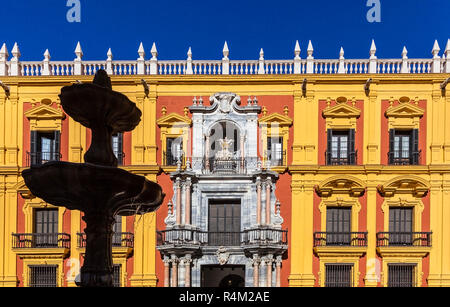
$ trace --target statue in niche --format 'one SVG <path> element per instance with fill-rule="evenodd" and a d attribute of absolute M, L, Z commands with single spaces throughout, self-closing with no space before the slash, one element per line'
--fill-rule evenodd
<path fill-rule="evenodd" d="M 233 158 L 233 154 L 230 150 L 231 147 L 234 141 L 225 137 L 224 139 L 220 139 L 219 142 L 222 149 L 215 154 L 215 158 L 221 160 L 231 159 Z"/>

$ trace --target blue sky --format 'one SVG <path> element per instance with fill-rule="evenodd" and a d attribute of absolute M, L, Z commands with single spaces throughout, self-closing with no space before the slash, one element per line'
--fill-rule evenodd
<path fill-rule="evenodd" d="M 45 49 L 49 49 L 53 60 L 73 60 L 76 42 L 81 41 L 85 60 L 95 60 L 106 59 L 107 48 L 112 48 L 115 59 L 136 60 L 139 43 L 143 41 L 146 52 L 146 58 L 150 58 L 150 47 L 156 42 L 160 59 L 185 59 L 188 48 L 192 47 L 193 59 L 221 59 L 223 44 L 226 39 L 230 49 L 230 59 L 258 59 L 260 48 L 264 48 L 266 59 L 292 59 L 295 41 L 299 40 L 302 51 L 300 56 L 305 59 L 308 40 L 312 40 L 315 58 L 338 58 L 340 46 L 344 47 L 346 58 L 368 58 L 371 40 L 375 38 L 378 58 L 399 58 L 404 44 L 408 48 L 410 58 L 430 58 L 435 38 L 439 42 L 442 52 L 450 35 L 450 0 L 381 0 L 381 23 L 369 23 L 366 18 L 367 10 L 367 0 L 271 0 L 231 0 L 161 1 L 137 0 L 81 0 L 81 23 L 68 23 L 66 17 L 67 11 L 66 0 L 14 0 L 1 3 L 0 10 L 0 43 L 6 42 L 9 52 L 17 40 L 22 54 L 22 60 L 42 60 Z"/>

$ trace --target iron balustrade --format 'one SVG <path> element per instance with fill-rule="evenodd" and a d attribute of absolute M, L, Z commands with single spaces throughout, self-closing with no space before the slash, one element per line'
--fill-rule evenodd
<path fill-rule="evenodd" d="M 218 174 L 222 175 L 235 174 L 246 174 L 247 164 L 247 160 L 244 158 L 232 158 L 228 159 L 216 158 L 204 158 L 203 161 L 203 172 L 207 174 Z"/>
<path fill-rule="evenodd" d="M 325 151 L 325 160 L 327 165 L 356 165 L 357 161 L 358 151 L 349 152 L 348 151 L 346 155 L 343 155 L 341 151 L 327 151 L 329 150 Z"/>
<path fill-rule="evenodd" d="M 286 151 L 265 151 L 265 156 L 264 154 L 265 160 L 264 158 L 266 165 L 270 160 L 270 166 L 274 167 L 281 166 L 287 166 Z"/>
<path fill-rule="evenodd" d="M 404 246 L 427 247 L 431 247 L 432 232 L 381 232 L 377 234 L 377 247 L 396 246 Z"/>
<path fill-rule="evenodd" d="M 181 163 L 181 166 L 185 166 L 185 157 L 184 153 L 181 153 L 181 155 L 174 155 L 174 153 L 168 152 L 163 152 L 163 166 L 177 166 L 178 161 L 182 162 Z"/>
<path fill-rule="evenodd" d="M 172 245 L 197 244 L 211 246 L 230 246 L 274 244 L 283 245 L 287 244 L 288 230 L 270 229 L 258 229 L 246 230 L 242 232 L 212 232 L 189 229 L 167 229 L 169 230 L 157 231 L 157 246 Z"/>
<path fill-rule="evenodd" d="M 112 240 L 112 247 L 122 247 L 133 248 L 134 246 L 134 233 L 124 232 L 122 233 L 113 233 Z M 78 233 L 78 247 L 83 248 L 87 247 L 86 246 L 86 234 L 84 233 Z"/>
<path fill-rule="evenodd" d="M 419 165 L 421 161 L 421 150 L 416 152 L 417 151 L 411 151 L 407 150 L 405 151 L 392 151 L 388 152 L 388 160 L 390 165 Z"/>
<path fill-rule="evenodd" d="M 314 247 L 329 246 L 354 246 L 367 247 L 367 232 L 314 232 Z"/>
<path fill-rule="evenodd" d="M 18 233 L 16 234 L 12 234 L 13 238 L 13 248 L 70 248 L 70 234 L 62 233 Z"/>
<path fill-rule="evenodd" d="M 26 166 L 28 167 L 36 165 L 41 165 L 48 162 L 53 161 L 60 161 L 62 158 L 62 154 L 58 152 L 27 152 L 26 161 Z"/>

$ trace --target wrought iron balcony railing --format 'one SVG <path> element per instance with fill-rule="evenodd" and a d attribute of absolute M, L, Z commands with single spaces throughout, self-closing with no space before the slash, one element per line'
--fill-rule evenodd
<path fill-rule="evenodd" d="M 432 241 L 431 243 L 432 236 L 432 232 L 381 232 L 377 234 L 377 246 L 379 247 L 396 246 L 400 246 L 431 247 Z"/>
<path fill-rule="evenodd" d="M 70 248 L 70 234 L 62 233 L 18 233 L 16 234 L 12 234 L 13 238 L 13 248 Z"/>
<path fill-rule="evenodd" d="M 273 244 L 282 245 L 287 244 L 287 230 L 269 229 L 254 229 L 241 232 L 211 232 L 188 229 L 170 229 L 157 232 L 157 246 L 172 245 L 181 245 L 194 244 L 206 246 L 232 246 Z"/>
<path fill-rule="evenodd" d="M 265 151 L 264 156 L 264 162 L 266 166 L 269 161 L 271 167 L 286 166 L 287 164 L 287 158 L 286 151 Z"/>
<path fill-rule="evenodd" d="M 356 165 L 357 163 L 358 150 L 351 152 L 345 152 L 335 151 L 328 151 L 328 149 L 325 153 L 325 160 L 327 165 Z"/>
<path fill-rule="evenodd" d="M 388 160 L 390 165 L 419 165 L 421 161 L 421 150 L 416 152 L 407 150 L 408 151 L 392 151 L 388 152 Z"/>
<path fill-rule="evenodd" d="M 183 152 L 179 154 L 178 155 L 171 152 L 163 152 L 163 166 L 177 166 L 178 161 L 182 162 L 181 163 L 181 166 L 185 166 L 185 155 Z"/>
<path fill-rule="evenodd" d="M 35 165 L 41 165 L 48 162 L 53 161 L 60 161 L 62 157 L 62 154 L 58 152 L 27 152 L 26 161 L 26 165 L 27 167 Z"/>
<path fill-rule="evenodd" d="M 122 247 L 133 248 L 134 246 L 134 233 L 125 232 L 123 233 L 113 233 L 112 242 L 112 247 Z M 78 233 L 78 247 L 83 248 L 87 247 L 86 246 L 86 234 L 84 233 Z"/>
<path fill-rule="evenodd" d="M 314 247 L 329 246 L 354 246 L 367 247 L 367 232 L 314 232 Z"/>
<path fill-rule="evenodd" d="M 247 166 L 247 160 L 244 158 L 232 158 L 228 159 L 210 158 L 204 158 L 203 161 L 203 170 L 205 174 L 217 174 L 221 175 L 236 174 L 246 174 Z"/>

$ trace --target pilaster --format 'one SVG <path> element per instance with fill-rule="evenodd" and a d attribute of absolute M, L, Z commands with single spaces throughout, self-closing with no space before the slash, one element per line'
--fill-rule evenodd
<path fill-rule="evenodd" d="M 381 137 L 380 133 L 381 129 L 381 122 L 382 118 L 381 113 L 381 101 L 378 97 L 378 85 L 376 82 L 372 82 L 370 86 L 370 91 L 368 97 L 368 102 L 364 110 L 364 127 L 371 127 L 364 130 L 365 137 L 364 152 L 364 164 L 380 164 L 380 147 Z"/>
<path fill-rule="evenodd" d="M 442 164 L 444 157 L 443 151 L 444 145 L 444 134 L 445 128 L 442 126 L 445 121 L 445 112 L 443 100 L 442 101 L 441 97 L 440 83 L 436 82 L 433 85 L 431 105 L 432 111 L 427 113 L 432 116 L 427 120 L 432 123 L 432 127 L 431 150 L 431 164 Z M 428 105 L 428 110 L 430 109 Z"/>

